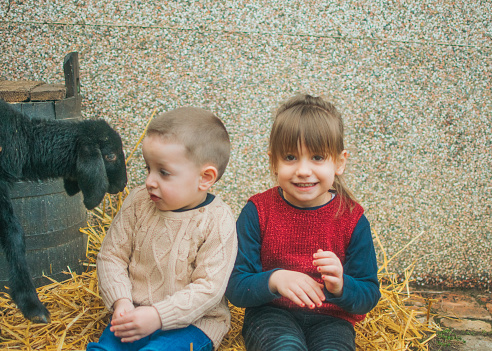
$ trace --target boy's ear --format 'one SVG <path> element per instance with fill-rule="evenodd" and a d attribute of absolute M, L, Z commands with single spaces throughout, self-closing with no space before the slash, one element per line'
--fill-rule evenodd
<path fill-rule="evenodd" d="M 202 168 L 202 169 L 200 173 L 199 190 L 206 191 L 216 182 L 218 174 L 218 171 L 216 167 L 211 165 L 207 165 Z"/>
<path fill-rule="evenodd" d="M 339 156 L 335 172 L 336 175 L 342 175 L 345 169 L 347 161 L 349 155 L 347 150 L 343 150 Z"/>

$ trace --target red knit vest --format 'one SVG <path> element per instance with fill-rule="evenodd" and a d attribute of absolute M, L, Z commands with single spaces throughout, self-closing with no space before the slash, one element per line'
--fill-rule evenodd
<path fill-rule="evenodd" d="M 344 265 L 346 251 L 349 245 L 352 233 L 363 213 L 363 209 L 359 204 L 355 204 L 355 208 L 351 211 L 345 206 L 340 207 L 341 197 L 337 196 L 328 204 L 316 210 L 305 210 L 297 209 L 287 204 L 280 195 L 278 186 L 253 196 L 250 199 L 257 208 L 262 241 L 261 248 L 261 260 L 263 271 L 279 268 L 301 272 L 307 274 L 320 283 L 323 284 L 320 274 L 313 265 L 313 254 L 319 249 L 334 252 Z M 337 317 L 348 321 L 353 324 L 364 319 L 365 315 L 350 314 L 332 303 L 323 303 L 322 307 L 316 308 L 312 311 Z M 285 297 L 273 300 L 272 304 L 291 309 L 297 309 L 301 308 Z"/>

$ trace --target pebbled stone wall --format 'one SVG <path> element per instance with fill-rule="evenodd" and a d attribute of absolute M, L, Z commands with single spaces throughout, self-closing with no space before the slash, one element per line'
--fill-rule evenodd
<path fill-rule="evenodd" d="M 233 143 L 232 160 L 226 174 L 213 190 L 230 203 L 237 215 L 249 196 L 272 186 L 267 163 L 266 149 L 273 111 L 280 102 L 298 92 L 328 96 L 343 113 L 347 130 L 346 141 L 351 154 L 348 178 L 388 256 L 403 251 L 391 261 L 390 268 L 399 273 L 415 261 L 414 276 L 418 283 L 457 287 L 490 287 L 492 263 L 492 76 L 492 12 L 488 1 L 399 1 L 204 1 L 154 2 L 130 0 L 86 1 L 11 0 L 0 3 L 0 78 L 12 80 L 27 79 L 56 83 L 63 82 L 62 64 L 65 53 L 79 51 L 84 117 L 90 118 L 104 117 L 122 133 L 127 153 L 132 150 L 153 111 L 159 112 L 185 105 L 196 105 L 212 110 L 225 121 Z M 138 150 L 129 168 L 132 187 L 143 182 L 145 174 Z"/>

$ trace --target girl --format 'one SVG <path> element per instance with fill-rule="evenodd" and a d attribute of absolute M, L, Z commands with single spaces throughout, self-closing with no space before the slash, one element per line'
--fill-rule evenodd
<path fill-rule="evenodd" d="M 348 157 L 343 141 L 343 124 L 340 114 L 333 105 L 318 97 L 303 95 L 290 99 L 278 109 L 270 136 L 269 149 L 270 167 L 278 183 L 276 187 L 251 197 L 237 220 L 239 252 L 225 295 L 235 306 L 246 307 L 243 334 L 247 350 L 355 350 L 355 323 L 364 319 L 365 315 L 376 305 L 380 297 L 376 258 L 370 227 L 361 207 L 345 184 L 342 177 Z"/>

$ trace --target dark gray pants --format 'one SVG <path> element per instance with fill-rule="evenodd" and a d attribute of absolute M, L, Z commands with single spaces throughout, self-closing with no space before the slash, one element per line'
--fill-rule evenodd
<path fill-rule="evenodd" d="M 317 314 L 310 311 L 300 310 L 288 310 L 268 305 L 257 307 L 247 308 L 245 313 L 244 324 L 242 333 L 245 340 L 246 350 L 252 351 L 355 351 L 355 332 L 352 324 L 344 320 L 330 316 Z"/>

